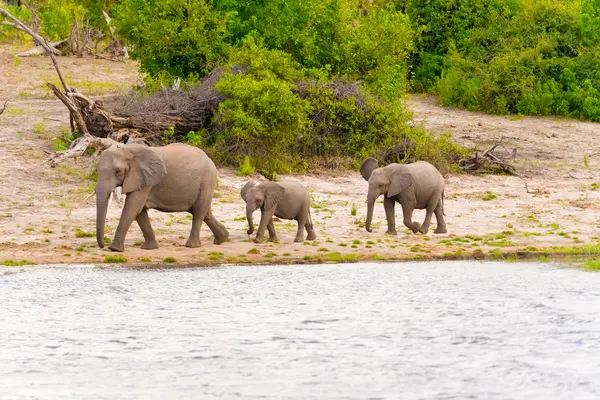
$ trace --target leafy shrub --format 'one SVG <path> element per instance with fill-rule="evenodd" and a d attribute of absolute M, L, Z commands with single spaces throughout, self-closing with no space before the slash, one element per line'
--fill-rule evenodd
<path fill-rule="evenodd" d="M 238 171 L 238 175 L 243 176 L 249 176 L 255 173 L 255 168 L 250 164 L 250 160 L 248 156 L 245 156 L 243 161 L 241 165 L 239 166 Z"/>
<path fill-rule="evenodd" d="M 203 76 L 214 68 L 220 60 L 225 58 L 229 46 L 226 40 L 229 36 L 226 16 L 214 12 L 210 2 L 202 0 L 171 0 L 157 1 L 135 0 L 122 0 L 116 7 L 115 22 L 118 28 L 118 32 L 132 44 L 130 55 L 140 61 L 142 71 L 154 76 L 162 72 L 174 77 L 186 78 L 196 75 Z"/>

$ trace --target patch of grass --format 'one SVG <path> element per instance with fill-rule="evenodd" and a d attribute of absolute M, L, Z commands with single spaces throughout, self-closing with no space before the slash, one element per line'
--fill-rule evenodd
<path fill-rule="evenodd" d="M 151 262 L 151 259 L 147 257 L 141 257 L 140 259 L 139 257 L 139 261 L 144 262 Z"/>
<path fill-rule="evenodd" d="M 19 261 L 17 260 L 8 259 L 1 262 L 0 261 L 0 265 L 7 266 L 15 267 L 16 266 L 31 265 L 35 265 L 36 263 L 29 261 L 24 259 Z"/>
<path fill-rule="evenodd" d="M 348 244 L 342 242 L 337 245 L 341 247 L 346 247 L 347 245 Z"/>
<path fill-rule="evenodd" d="M 584 167 L 587 169 L 589 169 L 589 158 L 587 154 L 584 154 L 583 159 Z"/>
<path fill-rule="evenodd" d="M 26 114 L 26 110 L 17 108 L 7 108 L 4 112 L 5 115 L 18 116 Z"/>
<path fill-rule="evenodd" d="M 326 248 L 322 247 L 316 250 L 319 252 L 325 252 L 330 251 Z"/>
<path fill-rule="evenodd" d="M 33 133 L 40 134 L 44 133 L 45 129 L 45 125 L 43 121 L 34 125 L 33 129 Z"/>
<path fill-rule="evenodd" d="M 355 240 L 351 243 L 355 245 L 361 244 L 363 243 L 359 240 Z"/>
<path fill-rule="evenodd" d="M 594 191 L 598 191 L 596 190 L 600 189 L 600 184 L 596 183 L 592 183 L 590 186 L 590 190 Z"/>
<path fill-rule="evenodd" d="M 584 267 L 586 270 L 595 271 L 600 271 L 600 258 L 593 258 L 595 259 L 590 259 L 585 262 Z"/>
<path fill-rule="evenodd" d="M 123 263 L 127 262 L 127 258 L 121 255 L 109 255 L 111 256 L 106 256 L 104 259 L 104 263 Z"/>
<path fill-rule="evenodd" d="M 290 256 L 292 255 L 288 252 L 283 253 L 283 256 Z"/>
<path fill-rule="evenodd" d="M 493 193 L 494 192 L 488 191 L 480 198 L 484 201 L 489 201 L 498 198 L 498 195 Z"/>
<path fill-rule="evenodd" d="M 352 216 L 356 216 L 357 214 L 357 208 L 355 203 L 353 203 L 351 209 L 350 215 Z"/>
<path fill-rule="evenodd" d="M 250 254 L 260 254 L 260 251 L 258 250 L 259 249 L 254 248 L 250 249 L 247 253 Z"/>
<path fill-rule="evenodd" d="M 75 231 L 75 236 L 78 238 L 90 237 L 94 237 L 95 235 L 95 233 L 91 232 L 87 232 L 80 229 L 81 228 L 76 228 Z M 106 243 L 106 239 L 105 237 L 105 241 Z"/>
<path fill-rule="evenodd" d="M 165 258 L 164 257 L 163 262 L 168 263 L 175 263 L 177 262 L 176 258 L 170 256 Z"/>
<path fill-rule="evenodd" d="M 264 258 L 271 258 L 277 255 L 277 254 L 273 252 L 270 252 L 266 254 L 265 253 Z"/>
<path fill-rule="evenodd" d="M 342 255 L 341 253 L 337 252 L 334 252 L 330 253 L 325 256 L 329 261 L 338 262 L 355 262 L 359 260 L 359 259 L 358 255 L 354 254 L 348 254 Z"/>

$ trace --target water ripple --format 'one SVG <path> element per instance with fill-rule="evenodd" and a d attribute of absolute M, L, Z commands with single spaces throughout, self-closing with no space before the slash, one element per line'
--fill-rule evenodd
<path fill-rule="evenodd" d="M 432 262 L 394 264 L 156 269 L 73 267 L 0 268 L 0 399 L 216 399 L 240 397 L 246 399 L 589 399 L 600 399 L 600 301 L 600 276 L 568 268 L 526 263 Z"/>

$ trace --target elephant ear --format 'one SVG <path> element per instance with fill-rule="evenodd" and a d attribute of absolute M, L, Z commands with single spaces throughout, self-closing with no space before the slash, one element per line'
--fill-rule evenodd
<path fill-rule="evenodd" d="M 402 166 L 394 171 L 391 175 L 390 180 L 390 184 L 388 188 L 387 197 L 392 197 L 397 195 L 403 191 L 410 189 L 414 183 L 414 179 L 410 171 L 406 167 Z"/>
<path fill-rule="evenodd" d="M 249 189 L 250 189 L 256 185 L 257 184 L 253 181 L 248 181 L 243 187 L 240 193 L 242 198 L 246 203 L 247 201 L 247 196 Z"/>
<path fill-rule="evenodd" d="M 166 174 L 166 167 L 163 160 L 156 151 L 149 147 L 143 145 L 134 144 L 125 146 L 124 151 L 129 164 L 129 170 L 123 182 L 123 193 L 129 193 L 137 190 L 143 187 L 147 187 L 156 185 L 161 182 Z"/>
<path fill-rule="evenodd" d="M 266 182 L 262 184 L 264 192 L 264 209 L 268 210 L 276 206 L 282 199 L 285 191 L 284 187 L 274 182 Z"/>
<path fill-rule="evenodd" d="M 374 158 L 370 157 L 363 161 L 360 168 L 360 172 L 363 178 L 367 181 L 368 181 L 371 175 L 373 170 L 379 167 L 379 165 L 378 161 Z"/>

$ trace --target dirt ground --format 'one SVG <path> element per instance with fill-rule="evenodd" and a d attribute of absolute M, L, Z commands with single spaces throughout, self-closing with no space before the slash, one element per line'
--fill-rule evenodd
<path fill-rule="evenodd" d="M 45 57 L 15 58 L 20 49 L 15 46 L 0 45 L 0 104 L 8 100 L 7 110 L 0 117 L 0 263 L 24 260 L 36 263 L 104 263 L 107 256 L 122 255 L 132 264 L 156 264 L 172 257 L 179 264 L 260 263 L 301 263 L 322 261 L 382 260 L 473 257 L 478 258 L 507 257 L 511 254 L 553 251 L 564 246 L 569 253 L 573 248 L 597 243 L 600 238 L 600 173 L 600 125 L 564 119 L 527 117 L 523 118 L 493 116 L 438 106 L 435 98 L 413 96 L 407 101 L 414 114 L 414 121 L 437 134 L 449 131 L 458 142 L 480 149 L 486 148 L 501 136 L 508 140 L 508 150 L 517 149 L 515 164 L 521 177 L 507 176 L 452 174 L 446 175 L 445 209 L 448 233 L 441 235 L 430 233 L 426 235 L 414 235 L 401 224 L 401 210 L 397 209 L 398 236 L 385 236 L 386 225 L 383 204 L 376 204 L 373 234 L 364 230 L 367 185 L 357 172 L 316 174 L 284 177 L 302 182 L 313 193 L 312 215 L 318 237 L 314 242 L 292 243 L 296 229 L 292 220 L 275 222 L 281 243 L 254 244 L 248 238 L 243 203 L 238 192 L 248 178 L 236 176 L 232 169 L 219 169 L 219 186 L 213 204 L 214 214 L 229 228 L 230 240 L 222 245 L 214 245 L 207 227 L 203 226 L 201 236 L 203 247 L 194 250 L 184 247 L 191 221 L 186 213 L 149 212 L 161 248 L 149 251 L 140 249 L 143 234 L 134 223 L 127 236 L 125 253 L 114 253 L 98 247 L 95 240 L 95 199 L 83 200 L 94 188 L 88 177 L 94 166 L 89 158 L 51 168 L 46 160 L 46 151 L 52 151 L 51 140 L 68 128 L 68 110 L 42 86 L 48 80 L 57 82 L 49 59 Z M 88 58 L 60 58 L 59 63 L 72 85 L 95 97 L 127 90 L 140 79 L 135 62 L 120 63 Z M 114 201 L 107 218 L 106 235 L 112 238 L 122 207 Z M 425 212 L 418 211 L 414 217 L 421 221 Z"/>

